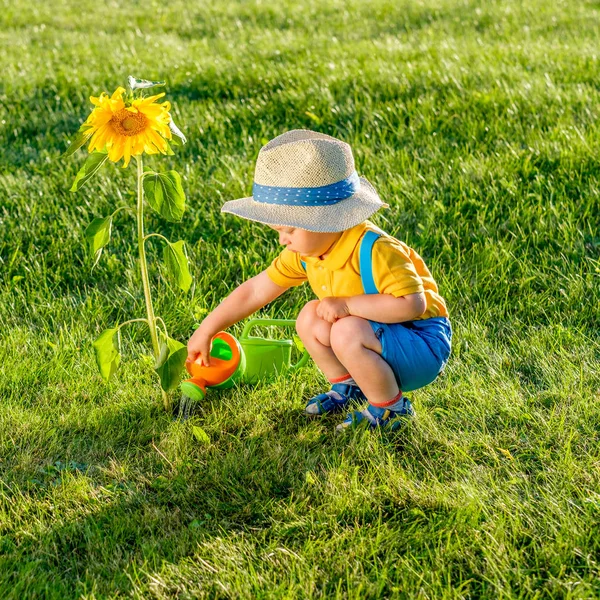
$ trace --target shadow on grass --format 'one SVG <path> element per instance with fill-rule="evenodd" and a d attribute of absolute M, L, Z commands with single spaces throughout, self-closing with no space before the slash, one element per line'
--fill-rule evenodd
<path fill-rule="evenodd" d="M 301 420 L 297 411 L 286 409 L 270 411 L 262 434 L 247 416 L 218 430 L 205 426 L 212 438 L 210 444 L 200 445 L 188 429 L 201 421 L 195 418 L 186 423 L 174 422 L 158 410 L 139 405 L 55 432 L 55 439 L 66 441 L 63 457 L 75 456 L 80 462 L 57 461 L 41 469 L 5 477 L 5 490 L 20 489 L 11 500 L 37 506 L 36 523 L 11 526 L 0 541 L 0 591 L 3 598 L 45 597 L 50 598 L 76 598 L 93 590 L 99 594 L 131 593 L 132 573 L 157 570 L 162 563 L 174 563 L 194 553 L 200 542 L 237 533 L 255 534 L 272 527 L 275 507 L 282 501 L 292 512 L 305 484 L 305 473 L 319 467 L 330 450 L 322 423 Z M 214 421 L 213 406 L 205 409 L 203 419 Z M 115 465 L 122 465 L 121 477 L 115 474 Z"/>
<path fill-rule="evenodd" d="M 476 438 L 459 452 L 445 430 L 435 431 L 435 425 L 408 427 L 406 435 L 385 439 L 383 446 L 374 435 L 333 435 L 336 419 L 306 420 L 297 402 L 312 387 L 293 379 L 290 395 L 279 402 L 284 385 L 277 384 L 258 390 L 245 386 L 210 395 L 200 416 L 185 423 L 175 422 L 157 407 L 139 399 L 127 406 L 81 405 L 90 412 L 85 419 L 58 427 L 49 444 L 30 442 L 33 453 L 62 458 L 58 467 L 28 473 L 43 480 L 29 487 L 13 473 L 5 470 L 2 516 L 7 515 L 0 541 L 0 598 L 75 598 L 92 594 L 96 597 L 144 594 L 158 581 L 168 581 L 158 597 L 178 597 L 176 580 L 187 590 L 198 588 L 204 597 L 232 597 L 218 588 L 219 580 L 234 586 L 273 591 L 283 582 L 307 581 L 324 594 L 335 595 L 339 580 L 347 592 L 357 581 L 378 582 L 378 591 L 361 597 L 385 597 L 396 580 L 407 586 L 424 585 L 420 572 L 433 579 L 445 573 L 454 583 L 464 581 L 470 593 L 479 597 L 490 583 L 481 575 L 494 551 L 487 537 L 478 533 L 506 518 L 506 531 L 511 533 L 510 559 L 532 570 L 535 584 L 559 572 L 538 567 L 538 559 L 546 550 L 519 525 L 523 515 L 539 509 L 537 497 L 543 490 L 527 483 L 549 466 L 526 440 L 500 454 Z M 442 419 L 453 430 L 464 431 L 469 436 L 484 424 L 479 416 L 468 430 L 469 415 L 451 412 Z M 262 561 L 274 548 L 288 551 L 289 562 L 273 566 Z M 522 431 L 499 418 L 495 439 Z M 569 514 L 549 531 L 553 539 L 570 524 Z M 317 561 L 321 554 L 348 557 L 348 561 Z M 204 441 L 193 435 L 192 426 L 202 427 L 209 439 Z M 580 573 L 582 567 L 573 559 L 567 567 Z M 477 498 L 488 493 L 488 504 Z"/>

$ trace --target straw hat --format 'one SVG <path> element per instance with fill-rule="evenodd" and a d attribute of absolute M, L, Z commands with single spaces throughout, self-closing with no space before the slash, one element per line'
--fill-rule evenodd
<path fill-rule="evenodd" d="M 382 202 L 373 186 L 365 179 L 356 173 L 351 149 L 348 144 L 328 135 L 308 130 L 292 130 L 275 138 L 262 147 L 257 158 L 252 196 L 226 202 L 220 211 L 269 225 L 294 227 L 316 232 L 337 232 L 349 229 L 369 218 L 379 209 L 388 205 Z"/>

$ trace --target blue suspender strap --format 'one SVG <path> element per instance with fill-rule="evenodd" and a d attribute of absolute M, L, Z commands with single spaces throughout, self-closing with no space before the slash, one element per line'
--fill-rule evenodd
<path fill-rule="evenodd" d="M 379 238 L 381 234 L 377 232 L 368 230 L 362 238 L 359 253 L 359 265 L 364 294 L 375 294 L 379 293 L 374 281 L 372 266 L 372 251 L 375 241 Z M 306 272 L 306 262 L 301 260 L 301 265 Z"/>
<path fill-rule="evenodd" d="M 359 254 L 359 265 L 362 283 L 365 294 L 377 294 L 378 290 L 374 281 L 372 265 L 372 251 L 375 241 L 379 238 L 381 234 L 377 232 L 369 230 L 365 234 L 362 239 Z"/>

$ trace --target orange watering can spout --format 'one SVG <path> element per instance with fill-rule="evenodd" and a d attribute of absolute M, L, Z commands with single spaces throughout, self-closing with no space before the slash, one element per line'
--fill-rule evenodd
<path fill-rule="evenodd" d="M 192 400 L 201 401 L 206 395 L 208 387 L 214 387 L 224 383 L 234 375 L 240 364 L 241 354 L 238 342 L 234 337 L 226 332 L 220 332 L 213 338 L 211 351 L 208 366 L 203 365 L 201 356 L 194 361 L 186 361 L 185 365 L 192 378 L 183 382 L 181 386 L 182 392 Z"/>

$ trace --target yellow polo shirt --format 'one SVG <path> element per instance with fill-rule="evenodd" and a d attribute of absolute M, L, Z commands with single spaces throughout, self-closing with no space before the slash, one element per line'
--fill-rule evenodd
<path fill-rule="evenodd" d="M 373 230 L 382 233 L 373 246 L 372 263 L 374 281 L 379 293 L 399 297 L 424 291 L 427 304 L 426 312 L 418 319 L 424 319 L 441 316 L 447 317 L 448 313 L 444 299 L 439 295 L 437 285 L 421 257 L 410 247 L 382 231 L 368 220 L 344 232 L 324 260 L 317 257 L 302 256 L 285 248 L 267 269 L 267 274 L 274 283 L 283 287 L 296 286 L 308 281 L 312 289 L 319 299 L 326 297 L 344 297 L 364 294 L 359 267 L 360 240 L 367 230 Z M 306 272 L 302 266 L 301 261 L 306 262 Z"/>

